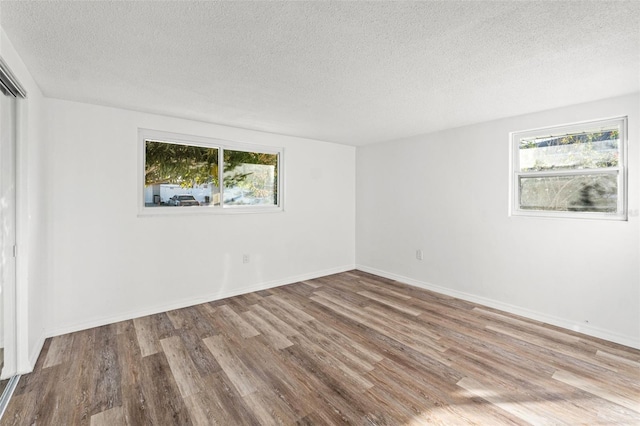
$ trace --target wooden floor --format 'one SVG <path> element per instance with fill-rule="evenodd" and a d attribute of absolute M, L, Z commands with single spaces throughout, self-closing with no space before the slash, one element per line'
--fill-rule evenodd
<path fill-rule="evenodd" d="M 353 424 L 362 425 L 477 424 L 486 425 L 513 424 L 640 424 L 640 351 L 581 335 L 360 272 L 353 271 L 48 339 L 34 372 L 21 378 L 1 425 L 188 425 Z"/>

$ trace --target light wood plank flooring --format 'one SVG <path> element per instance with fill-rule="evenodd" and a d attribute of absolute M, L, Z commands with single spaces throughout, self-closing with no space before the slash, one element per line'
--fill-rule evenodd
<path fill-rule="evenodd" d="M 640 351 L 578 334 L 357 271 L 353 271 L 47 339 L 34 373 L 23 376 L 1 423 L 5 425 L 189 425 L 354 424 L 358 425 L 481 424 L 589 424 L 640 424 Z"/>

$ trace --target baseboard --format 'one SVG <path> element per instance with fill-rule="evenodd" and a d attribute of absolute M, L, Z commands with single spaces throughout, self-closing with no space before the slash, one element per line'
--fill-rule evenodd
<path fill-rule="evenodd" d="M 301 281 L 308 280 L 351 270 L 355 269 L 355 265 L 351 264 L 314 272 L 251 285 L 246 287 L 208 294 L 196 297 L 173 301 L 169 303 L 148 307 L 143 309 L 125 312 L 110 316 L 93 319 L 78 323 L 65 325 L 46 330 L 46 337 L 51 337 L 83 330 L 150 315 L 191 306 L 248 293 L 268 289 Z"/>
<path fill-rule="evenodd" d="M 45 333 L 41 333 L 41 334 L 36 344 L 29 355 L 29 365 L 28 371 L 23 369 L 17 373 L 21 374 L 26 374 L 32 372 L 37 362 L 39 356 L 45 343 L 46 337 Z"/>
<path fill-rule="evenodd" d="M 570 330 L 630 347 L 640 349 L 640 340 L 604 329 L 565 319 L 492 299 L 436 285 L 363 265 L 356 265 L 356 269 L 382 277 L 390 279 L 417 287 L 482 305 L 538 321 Z"/>

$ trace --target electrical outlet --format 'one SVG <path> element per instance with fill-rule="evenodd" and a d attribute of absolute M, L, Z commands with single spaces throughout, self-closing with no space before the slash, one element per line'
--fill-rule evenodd
<path fill-rule="evenodd" d="M 423 259 L 424 258 L 422 249 L 418 249 L 417 251 L 416 249 L 416 259 L 422 261 Z"/>
<path fill-rule="evenodd" d="M 243 254 L 243 263 L 247 264 L 248 263 L 250 262 L 250 255 L 248 254 Z"/>

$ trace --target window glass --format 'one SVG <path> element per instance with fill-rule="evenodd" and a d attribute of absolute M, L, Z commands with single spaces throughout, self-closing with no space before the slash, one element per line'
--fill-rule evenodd
<path fill-rule="evenodd" d="M 225 205 L 278 205 L 277 182 L 278 154 L 251 152 L 232 150 L 224 150 L 224 201 Z"/>
<path fill-rule="evenodd" d="M 145 145 L 145 207 L 184 207 L 220 205 L 220 192 L 218 180 L 218 148 L 214 148 L 146 140 Z"/>
<path fill-rule="evenodd" d="M 520 132 L 512 133 L 513 169 L 513 177 L 512 214 L 563 217 L 576 217 L 626 219 L 626 179 L 625 160 L 626 117 Z"/>
<path fill-rule="evenodd" d="M 559 136 L 538 137 L 521 139 L 519 143 L 519 162 L 521 171 L 535 171 L 598 168 L 605 168 L 618 165 L 619 135 L 618 128 L 584 133 L 576 133 Z"/>
<path fill-rule="evenodd" d="M 520 191 L 521 195 L 520 204 L 522 209 L 551 211 L 586 212 L 598 212 L 615 213 L 617 206 L 617 175 L 597 174 L 593 175 L 561 176 L 535 177 L 520 177 Z"/>
<path fill-rule="evenodd" d="M 282 192 L 280 187 L 282 179 L 282 148 L 246 144 L 200 137 L 140 129 L 139 136 L 143 168 L 141 172 L 140 209 L 141 214 L 170 213 L 184 213 L 196 211 L 226 212 L 271 211 L 282 211 Z"/>

